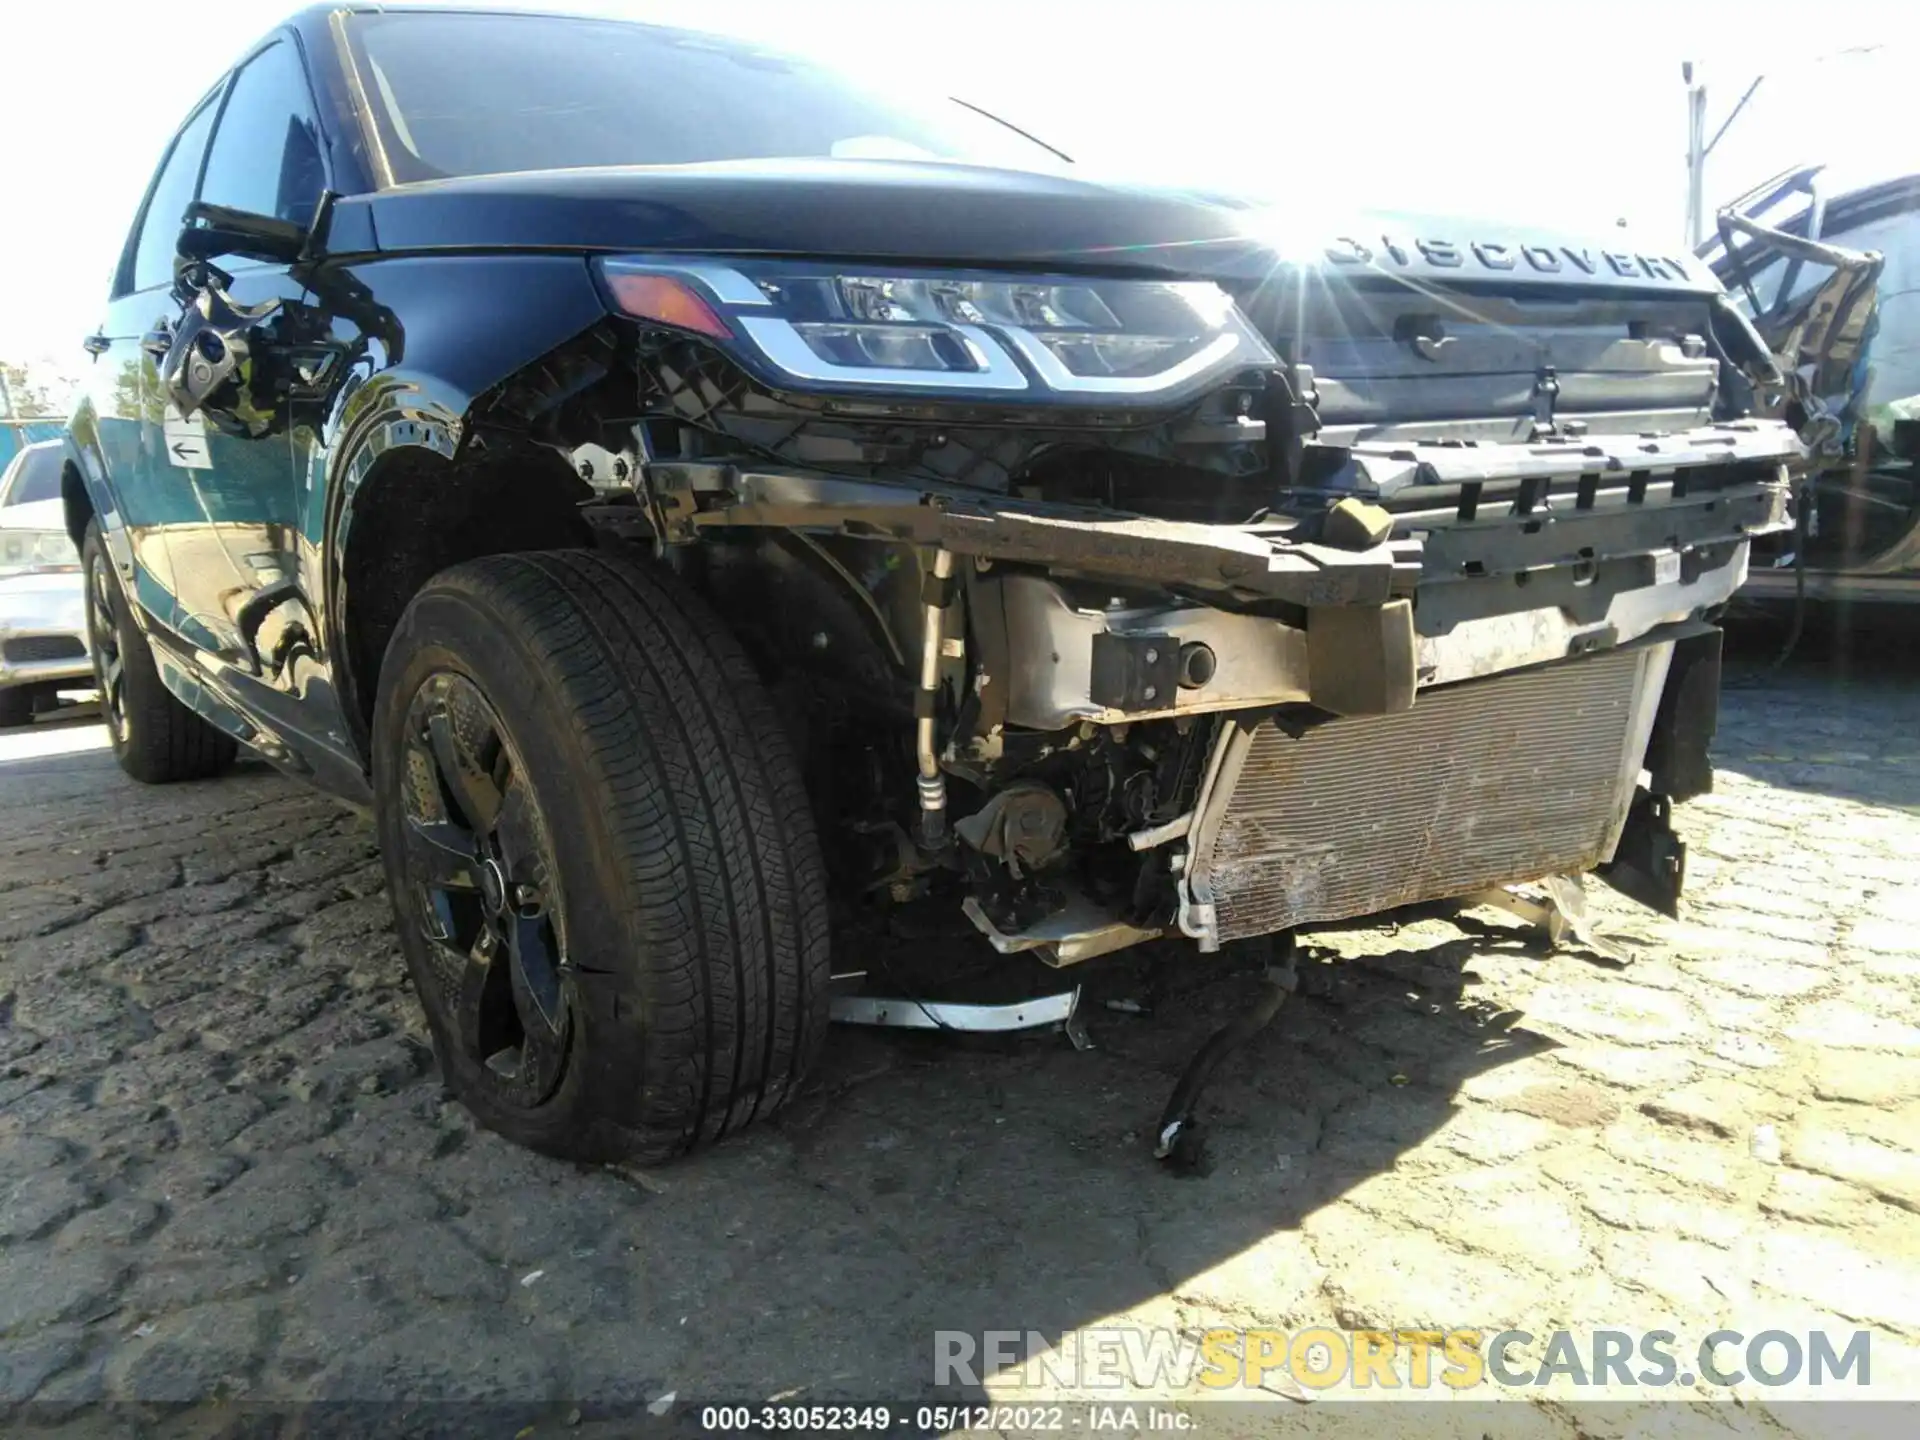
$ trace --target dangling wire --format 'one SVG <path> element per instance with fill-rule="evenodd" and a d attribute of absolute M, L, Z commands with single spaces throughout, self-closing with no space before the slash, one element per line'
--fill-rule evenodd
<path fill-rule="evenodd" d="M 1806 580 L 1807 550 L 1810 534 L 1811 485 L 1803 482 L 1802 493 L 1795 504 L 1795 599 L 1788 634 L 1778 654 L 1763 673 L 1769 678 L 1782 669 L 1793 653 L 1803 634 L 1806 610 Z"/>
<path fill-rule="evenodd" d="M 1811 483 L 1804 481 L 1799 486 L 1801 493 L 1794 498 L 1795 544 L 1793 563 L 1795 578 L 1794 604 L 1787 636 L 1776 656 L 1762 670 L 1726 682 L 1725 688 L 1750 688 L 1769 681 L 1787 664 L 1803 635 L 1806 611 L 1806 555 L 1810 534 Z"/>

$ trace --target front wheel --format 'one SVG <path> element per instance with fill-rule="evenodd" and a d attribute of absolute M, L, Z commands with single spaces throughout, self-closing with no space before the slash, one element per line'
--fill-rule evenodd
<path fill-rule="evenodd" d="M 234 762 L 238 742 L 194 713 L 167 689 L 158 672 L 147 638 L 137 626 L 95 520 L 87 526 L 82 548 L 86 618 L 101 712 L 107 725 L 115 758 L 126 773 L 143 783 L 156 784 L 209 777 L 223 772 Z"/>
<path fill-rule="evenodd" d="M 595 551 L 490 556 L 442 572 L 412 600 L 384 655 L 373 728 L 376 817 L 401 941 L 448 1086 L 487 1126 L 536 1149 L 576 1159 L 666 1159 L 770 1114 L 793 1093 L 825 1035 L 829 980 L 822 868 L 810 812 L 780 721 L 744 653 L 708 609 L 667 574 Z"/>

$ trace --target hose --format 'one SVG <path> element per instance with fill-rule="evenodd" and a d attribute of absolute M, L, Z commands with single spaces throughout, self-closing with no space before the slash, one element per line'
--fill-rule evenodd
<path fill-rule="evenodd" d="M 953 553 L 942 548 L 935 555 L 930 580 L 923 592 L 925 606 L 919 692 L 916 699 L 916 740 L 917 782 L 921 811 L 921 841 L 926 848 L 937 851 L 946 845 L 947 788 L 937 755 L 935 721 L 943 643 L 944 614 L 949 602 L 955 563 Z"/>
<path fill-rule="evenodd" d="M 1294 964 L 1294 941 L 1291 931 L 1274 937 L 1282 955 L 1266 969 L 1259 997 L 1249 1009 L 1218 1030 L 1198 1050 L 1183 1073 L 1163 1111 L 1156 1134 L 1155 1157 L 1184 1172 L 1198 1172 L 1202 1166 L 1198 1126 L 1194 1124 L 1193 1112 L 1200 1096 L 1220 1062 L 1269 1025 L 1299 984 Z"/>
<path fill-rule="evenodd" d="M 1806 552 L 1810 537 L 1809 513 L 1811 506 L 1810 487 L 1804 487 L 1795 509 L 1795 546 L 1794 559 L 1795 589 L 1793 609 L 1786 639 L 1772 661 L 1759 671 L 1726 682 L 1726 689 L 1745 689 L 1761 684 L 1775 675 L 1787 664 L 1803 635 L 1807 608 L 1806 575 Z"/>

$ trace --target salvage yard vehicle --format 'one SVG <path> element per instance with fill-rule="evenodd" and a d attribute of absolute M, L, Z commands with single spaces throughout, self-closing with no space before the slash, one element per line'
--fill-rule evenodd
<path fill-rule="evenodd" d="M 1805 502 L 1795 508 L 1800 530 L 1761 543 L 1743 598 L 1778 598 L 1800 593 L 1823 600 L 1908 603 L 1920 601 L 1920 275 L 1920 174 L 1847 174 L 1847 167 L 1815 163 L 1784 171 L 1736 200 L 1720 215 L 1718 235 L 1701 247 L 1700 256 L 1746 308 L 1787 374 L 1799 373 L 1802 403 L 1817 409 L 1830 430 L 1804 481 Z"/>
<path fill-rule="evenodd" d="M 90 684 L 93 671 L 86 640 L 78 554 L 66 531 L 61 487 L 64 447 L 57 438 L 26 445 L 0 473 L 0 728 L 30 723 L 37 702 L 51 701 L 60 687 Z"/>
<path fill-rule="evenodd" d="M 1506 228 L 1415 220 L 1308 226 L 1293 207 L 1102 182 L 980 110 L 940 98 L 899 101 L 747 43 L 616 21 L 349 6 L 303 12 L 250 53 L 178 130 L 126 243 L 65 475 L 69 531 L 83 546 L 115 754 L 142 781 L 210 776 L 246 747 L 375 813 L 401 941 L 448 1083 L 487 1125 L 548 1152 L 662 1158 L 725 1135 L 788 1100 L 825 1038 L 833 918 L 899 904 L 948 904 L 996 948 L 1063 967 L 1162 936 L 1203 949 L 1514 882 L 1593 871 L 1671 911 L 1684 866 L 1669 807 L 1707 788 L 1720 660 L 1712 617 L 1744 579 L 1750 542 L 1784 526 L 1787 471 L 1805 452 L 1788 424 L 1744 415 L 1736 397 L 1779 378 L 1756 334 L 1697 259 Z"/>

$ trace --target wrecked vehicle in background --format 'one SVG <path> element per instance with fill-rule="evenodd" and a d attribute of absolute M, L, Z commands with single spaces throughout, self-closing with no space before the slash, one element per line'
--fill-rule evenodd
<path fill-rule="evenodd" d="M 785 1101 L 824 1041 L 831 915 L 927 899 L 952 905 L 996 947 L 1063 966 L 1165 935 L 1202 949 L 1516 881 L 1593 870 L 1670 911 L 1683 867 L 1668 807 L 1707 788 L 1719 655 L 1712 616 L 1744 579 L 1750 542 L 1784 524 L 1785 470 L 1803 451 L 1787 424 L 1745 416 L 1734 397 L 1774 376 L 1763 345 L 1697 261 L 1504 228 L 1412 221 L 1303 229 L 1272 208 L 1082 179 L 1042 145 L 957 102 L 899 105 L 749 44 L 642 26 L 551 17 L 341 8 L 306 12 L 255 50 L 181 129 L 130 237 L 73 437 L 67 504 L 116 676 L 104 695 L 121 763 L 150 782 L 215 773 L 241 744 L 376 812 L 400 936 L 449 1083 L 488 1125 L 550 1152 L 664 1157 L 725 1134 Z"/>
<path fill-rule="evenodd" d="M 1920 602 L 1920 302 L 1920 174 L 1867 179 L 1830 165 L 1805 165 L 1768 180 L 1720 212 L 1717 235 L 1699 253 L 1749 314 L 1778 361 L 1785 383 L 1755 396 L 1755 409 L 1788 416 L 1814 443 L 1795 509 L 1797 529 L 1760 542 L 1743 599 L 1804 596 L 1844 602 Z"/>

